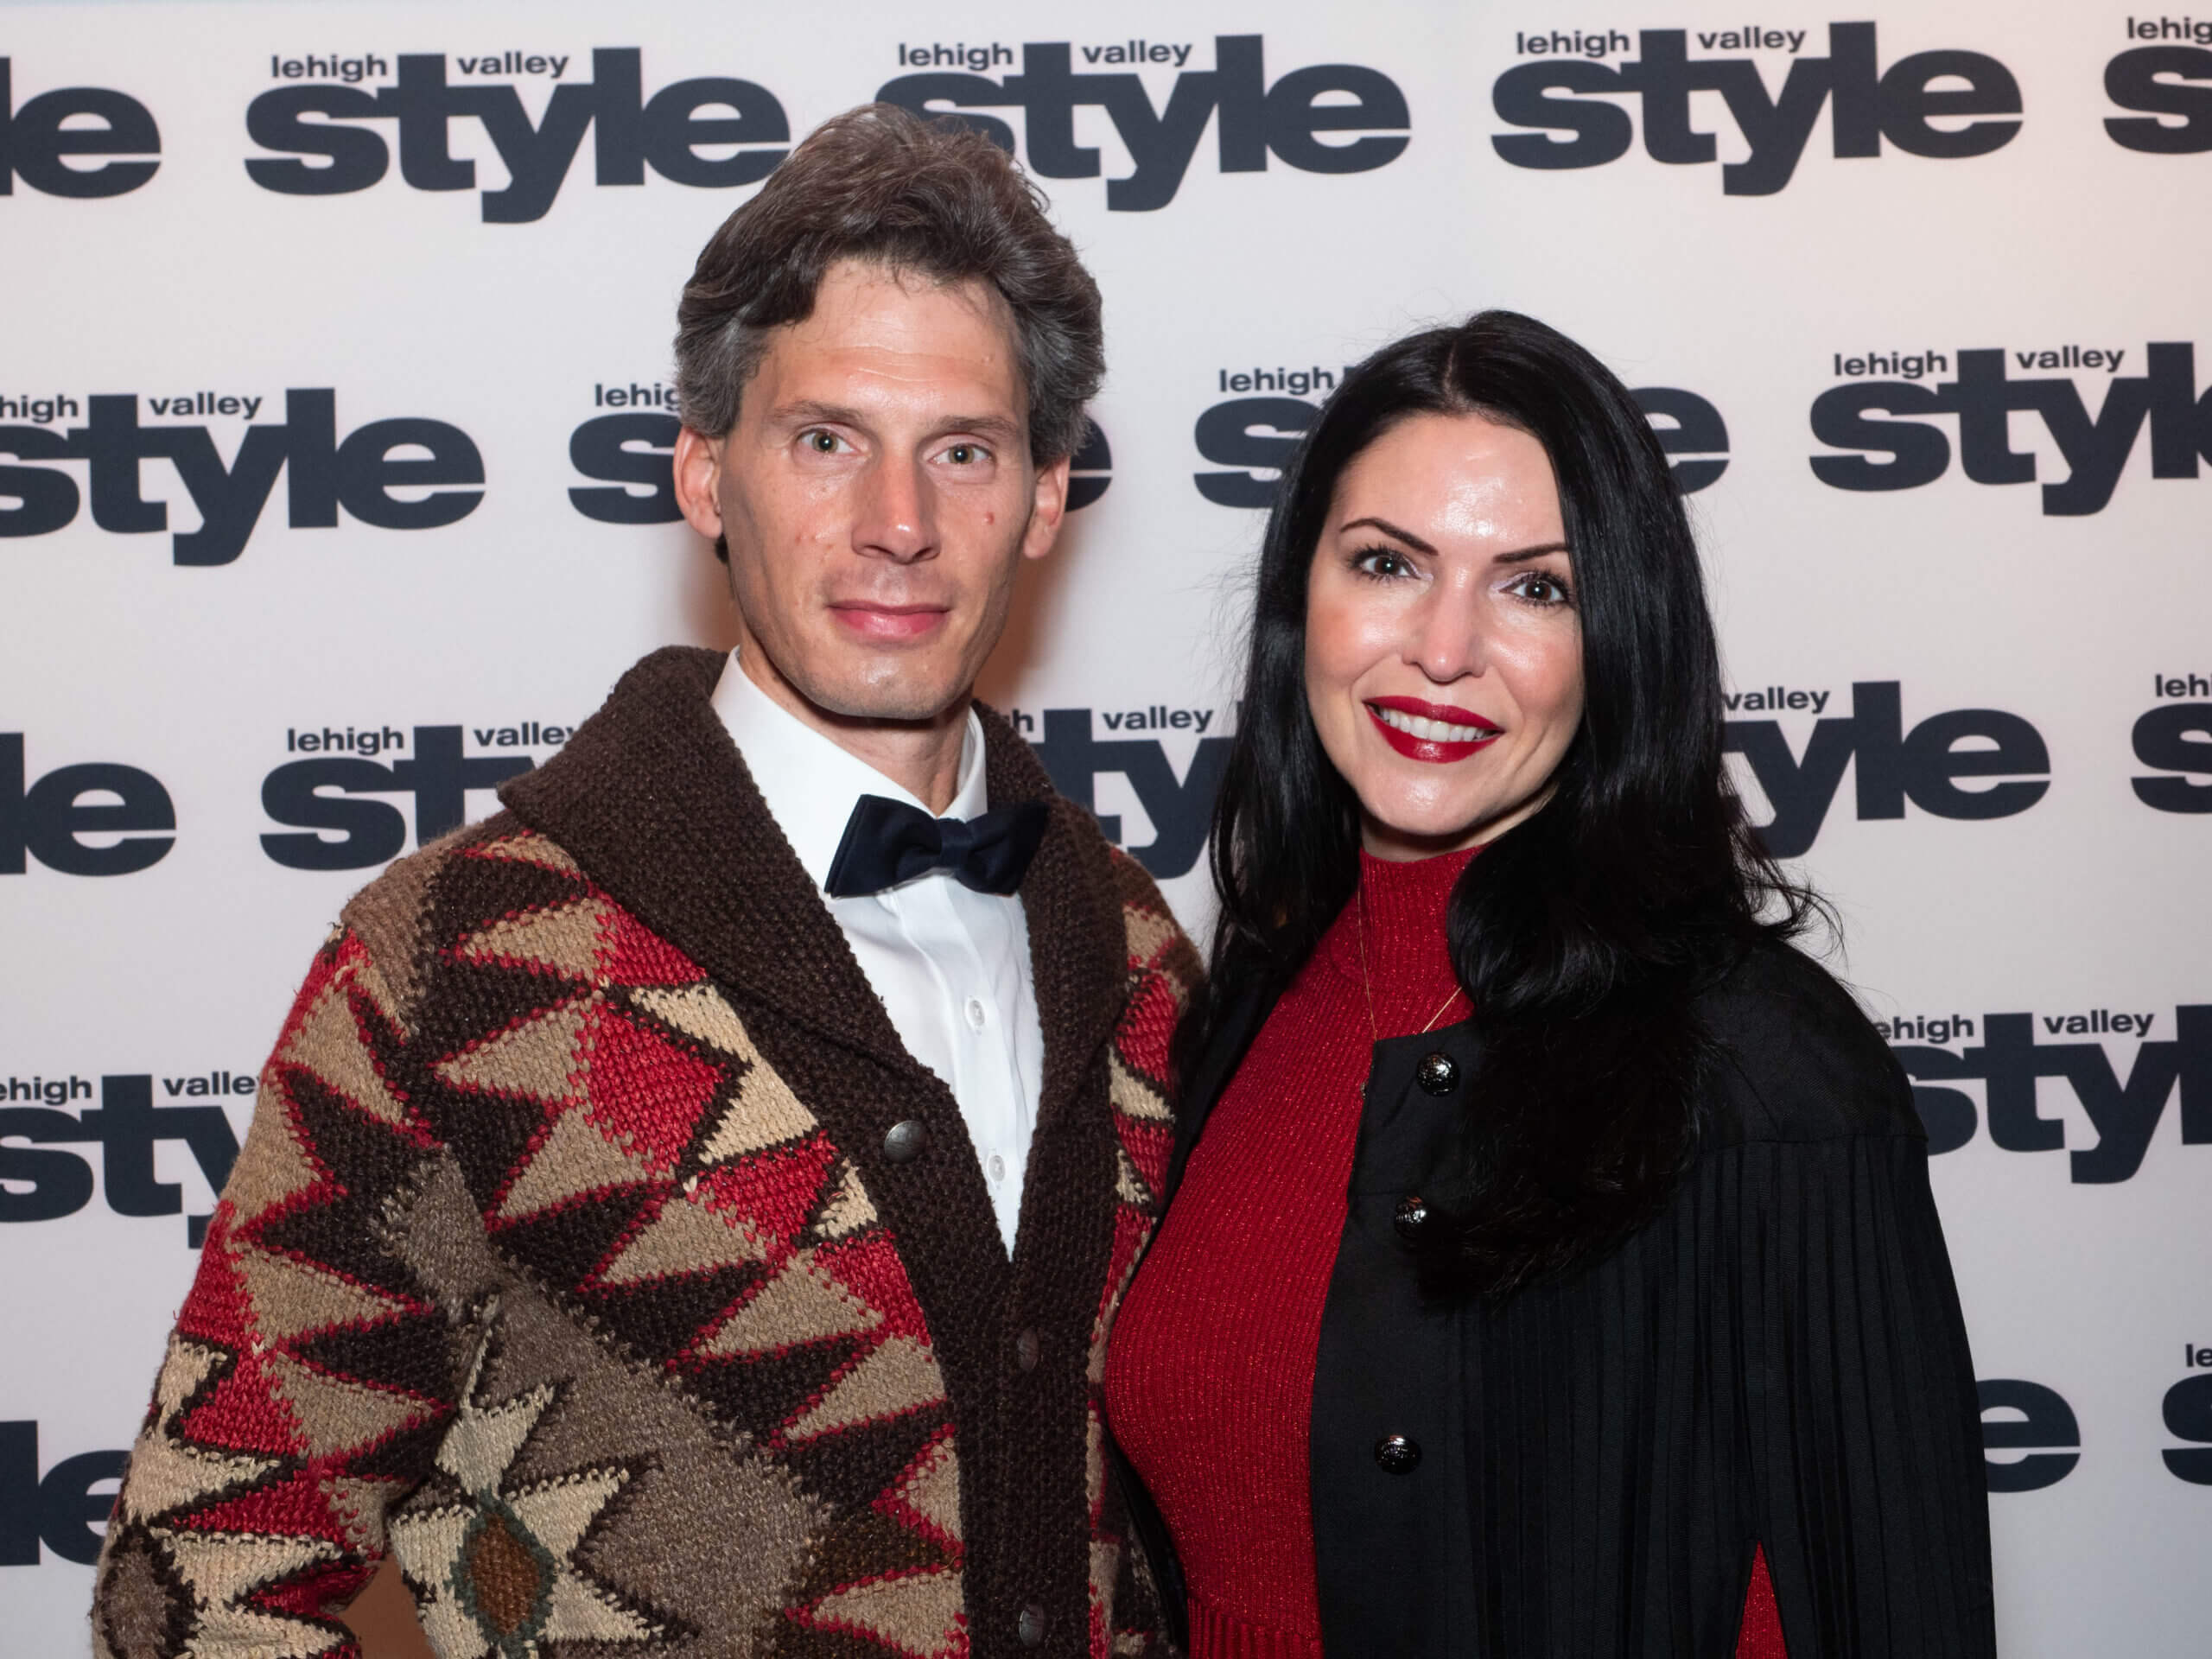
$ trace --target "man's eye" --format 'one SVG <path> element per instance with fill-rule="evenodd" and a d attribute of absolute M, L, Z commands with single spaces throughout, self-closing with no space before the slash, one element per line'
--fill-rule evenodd
<path fill-rule="evenodd" d="M 978 445 L 969 442 L 959 442 L 950 446 L 944 452 L 945 458 L 955 465 L 964 466 L 974 464 L 986 458 L 986 452 Z"/>
<path fill-rule="evenodd" d="M 822 429 L 814 429 L 804 435 L 802 441 L 806 447 L 817 453 L 824 454 L 836 454 L 840 446 L 840 441 L 835 434 Z"/>

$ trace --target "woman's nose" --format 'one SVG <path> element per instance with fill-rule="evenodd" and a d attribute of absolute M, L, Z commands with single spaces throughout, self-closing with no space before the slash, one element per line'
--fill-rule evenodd
<path fill-rule="evenodd" d="M 1443 684 L 1483 670 L 1488 658 L 1478 596 L 1441 583 L 1427 595 L 1412 616 L 1407 659 L 1433 681 Z"/>

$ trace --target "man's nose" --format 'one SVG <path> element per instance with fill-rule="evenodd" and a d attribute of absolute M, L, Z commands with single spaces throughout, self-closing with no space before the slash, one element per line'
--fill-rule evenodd
<path fill-rule="evenodd" d="M 923 467 L 909 455 L 884 455 L 867 470 L 861 486 L 853 534 L 855 550 L 865 556 L 884 557 L 903 564 L 933 556 L 938 549 L 933 492 Z"/>

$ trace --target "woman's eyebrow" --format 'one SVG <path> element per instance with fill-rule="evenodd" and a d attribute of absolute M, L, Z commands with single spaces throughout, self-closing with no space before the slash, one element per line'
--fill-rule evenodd
<path fill-rule="evenodd" d="M 1378 517 L 1369 516 L 1347 522 L 1338 529 L 1341 535 L 1359 528 L 1370 526 L 1424 554 L 1435 556 L 1437 550 L 1424 539 Z M 1509 563 L 1522 562 L 1550 553 L 1572 553 L 1566 541 L 1559 540 L 1535 544 L 1495 556 L 1494 563 Z"/>
<path fill-rule="evenodd" d="M 1370 516 L 1352 520 L 1341 526 L 1338 533 L 1343 534 L 1363 526 L 1371 526 L 1403 543 L 1421 553 L 1434 556 L 1437 550 L 1424 539 L 1380 518 Z"/>

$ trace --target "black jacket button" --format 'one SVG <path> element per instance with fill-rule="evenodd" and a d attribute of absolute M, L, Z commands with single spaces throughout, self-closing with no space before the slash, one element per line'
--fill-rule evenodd
<path fill-rule="evenodd" d="M 1459 1076 L 1459 1065 L 1447 1054 L 1441 1052 L 1431 1052 L 1418 1063 L 1415 1077 L 1419 1087 L 1429 1096 L 1440 1096 L 1450 1093 L 1456 1086 Z"/>
<path fill-rule="evenodd" d="M 1031 1648 L 1039 1647 L 1043 1643 L 1046 1636 L 1046 1620 L 1044 1608 L 1039 1604 L 1031 1603 L 1022 1608 L 1018 1618 L 1016 1633 L 1021 1645 Z"/>
<path fill-rule="evenodd" d="M 926 1125 L 918 1120 L 906 1120 L 893 1126 L 886 1135 L 881 1147 L 887 1161 L 895 1164 L 909 1163 L 919 1157 L 928 1148 L 930 1135 Z"/>
<path fill-rule="evenodd" d="M 1385 1436 L 1377 1441 L 1374 1449 L 1374 1456 L 1377 1464 L 1385 1472 L 1398 1475 L 1410 1472 L 1419 1465 L 1422 1454 L 1418 1444 L 1404 1435 L 1393 1433 Z"/>
<path fill-rule="evenodd" d="M 1016 1336 L 1014 1348 L 1016 1364 L 1022 1372 L 1034 1371 L 1041 1358 L 1041 1343 L 1039 1336 L 1034 1328 L 1024 1328 Z"/>
<path fill-rule="evenodd" d="M 1419 1195 L 1407 1195 L 1397 1205 L 1393 1220 L 1394 1228 L 1402 1238 L 1412 1243 L 1417 1239 L 1429 1217 L 1430 1212 L 1423 1199 Z"/>

